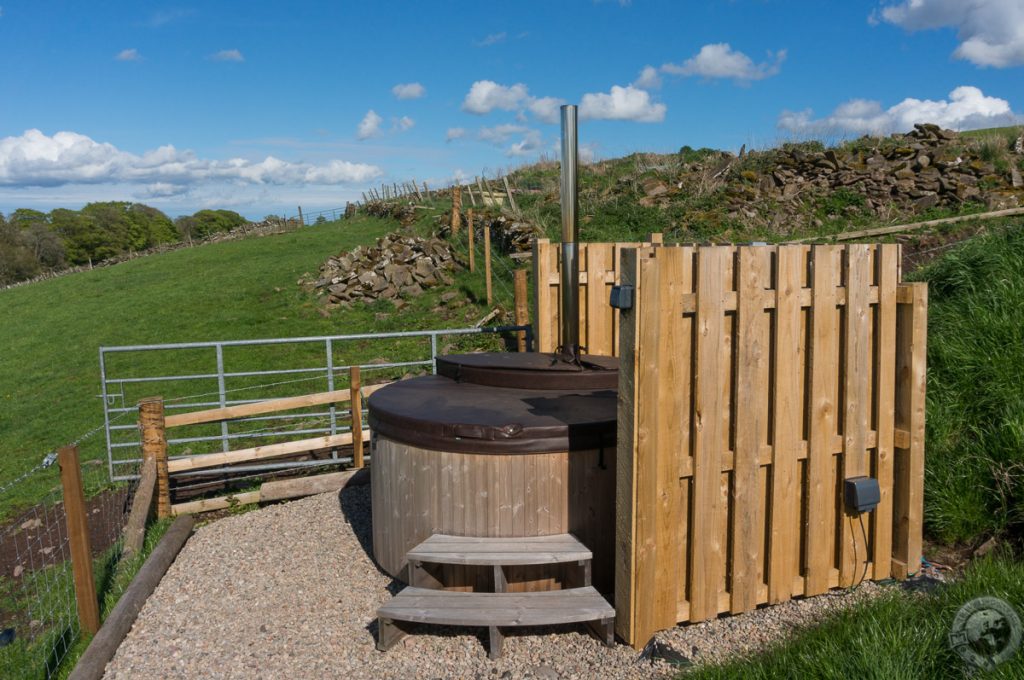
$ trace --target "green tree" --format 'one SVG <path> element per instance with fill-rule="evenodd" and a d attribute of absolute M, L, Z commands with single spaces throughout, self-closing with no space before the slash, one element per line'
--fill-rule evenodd
<path fill-rule="evenodd" d="M 228 231 L 248 223 L 247 219 L 234 211 L 226 210 L 215 210 L 205 209 L 197 212 L 193 215 L 194 225 L 193 238 L 204 238 L 215 233 Z"/>

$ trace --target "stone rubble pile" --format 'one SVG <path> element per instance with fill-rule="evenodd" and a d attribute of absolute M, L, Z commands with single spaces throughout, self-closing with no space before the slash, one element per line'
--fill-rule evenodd
<path fill-rule="evenodd" d="M 372 301 L 378 299 L 396 300 L 401 296 L 419 296 L 427 288 L 442 284 L 451 285 L 454 281 L 450 273 L 456 264 L 448 244 L 440 238 L 423 238 L 395 233 L 378 239 L 373 247 L 359 246 L 350 252 L 329 258 L 320 268 L 318 279 L 306 283 L 322 295 L 326 295 L 330 304 L 349 304 L 355 300 Z"/>
<path fill-rule="evenodd" d="M 724 183 L 728 211 L 735 219 L 754 218 L 767 208 L 789 216 L 798 213 L 801 203 L 813 201 L 843 189 L 863 195 L 865 209 L 880 215 L 889 213 L 894 209 L 905 212 L 922 212 L 935 207 L 952 207 L 968 201 L 983 203 L 991 210 L 1018 207 L 1024 200 L 1018 188 L 1018 174 L 1015 167 L 1001 169 L 964 143 L 957 132 L 931 124 L 917 124 L 911 132 L 882 139 L 866 137 L 840 148 L 816 150 L 805 145 L 790 145 L 764 152 L 753 151 L 737 156 L 726 153 L 683 165 L 676 178 L 650 178 L 641 184 L 641 206 L 668 206 L 676 194 L 694 192 L 699 183 Z"/>

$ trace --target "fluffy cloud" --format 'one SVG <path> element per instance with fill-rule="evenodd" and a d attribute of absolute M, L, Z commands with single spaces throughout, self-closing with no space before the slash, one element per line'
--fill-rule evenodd
<path fill-rule="evenodd" d="M 564 100 L 553 97 L 543 97 L 530 100 L 527 107 L 534 116 L 540 121 L 546 123 L 554 123 L 558 122 L 559 118 L 560 107 L 566 103 Z"/>
<path fill-rule="evenodd" d="M 513 124 L 504 124 L 491 127 L 482 127 L 478 132 L 478 139 L 489 142 L 499 146 L 503 145 L 513 136 L 528 132 L 530 129 L 525 126 Z"/>
<path fill-rule="evenodd" d="M 661 78 L 657 69 L 649 65 L 643 68 L 637 78 L 632 84 L 632 86 L 641 89 L 656 89 L 661 87 Z"/>
<path fill-rule="evenodd" d="M 357 127 L 357 139 L 362 140 L 378 135 L 380 131 L 380 126 L 383 121 L 382 117 L 373 110 L 369 109 Z"/>
<path fill-rule="evenodd" d="M 245 60 L 241 52 L 237 49 L 229 49 L 227 50 L 222 50 L 210 55 L 210 59 L 217 61 L 241 62 Z"/>
<path fill-rule="evenodd" d="M 411 118 L 407 116 L 403 116 L 393 120 L 393 126 L 396 131 L 400 132 L 404 132 L 410 129 L 415 125 L 415 121 Z"/>
<path fill-rule="evenodd" d="M 121 61 L 141 61 L 141 56 L 137 49 L 133 48 L 123 50 L 116 55 L 115 59 Z"/>
<path fill-rule="evenodd" d="M 0 138 L 0 186 L 38 186 L 49 187 L 73 184 L 135 183 L 148 185 L 147 189 L 153 196 L 180 193 L 179 188 L 203 182 L 225 181 L 243 184 L 337 184 L 366 181 L 382 175 L 381 169 L 372 165 L 333 160 L 325 164 L 292 163 L 270 156 L 259 162 L 239 158 L 220 160 L 200 159 L 191 151 L 179 151 L 169 144 L 139 155 L 122 151 L 108 143 L 97 142 L 84 135 L 63 131 L 49 136 L 33 128 L 20 136 Z"/>
<path fill-rule="evenodd" d="M 787 54 L 786 50 L 780 50 L 773 55 L 769 51 L 769 61 L 756 64 L 745 53 L 732 49 L 728 43 L 705 44 L 696 55 L 679 64 L 666 63 L 660 68 L 663 72 L 675 75 L 698 76 L 710 79 L 730 79 L 743 83 L 763 79 L 778 74 L 782 63 L 785 59 Z"/>
<path fill-rule="evenodd" d="M 425 96 L 426 91 L 424 86 L 417 82 L 412 83 L 398 84 L 392 88 L 392 92 L 395 97 L 400 100 L 415 99 Z"/>
<path fill-rule="evenodd" d="M 540 132 L 536 130 L 528 130 L 524 136 L 520 141 L 513 144 L 506 150 L 506 155 L 512 157 L 519 157 L 528 155 L 540 149 L 542 144 L 542 138 Z"/>
<path fill-rule="evenodd" d="M 487 114 L 496 109 L 510 111 L 522 108 L 529 100 L 528 88 L 523 84 L 519 83 L 511 86 L 504 86 L 489 80 L 481 80 L 473 83 L 462 104 L 462 109 L 470 113 L 481 115 Z"/>
<path fill-rule="evenodd" d="M 784 111 L 778 119 L 778 128 L 800 134 L 834 134 L 844 132 L 860 134 L 883 134 L 911 129 L 915 123 L 934 123 L 952 129 L 973 129 L 1024 123 L 1024 117 L 1013 112 L 1008 100 L 987 96 L 977 87 L 961 86 L 951 92 L 948 100 L 933 101 L 908 98 L 885 110 L 879 101 L 860 99 L 851 100 L 840 105 L 827 117 L 815 120 L 810 109 L 798 112 Z"/>
<path fill-rule="evenodd" d="M 459 139 L 465 136 L 466 132 L 465 128 L 459 127 L 452 128 L 448 128 L 446 135 L 446 143 L 454 140 Z"/>
<path fill-rule="evenodd" d="M 628 120 L 638 122 L 661 122 L 664 118 L 667 107 L 661 103 L 653 103 L 648 92 L 630 85 L 625 87 L 612 86 L 610 93 L 588 93 L 583 95 L 580 105 L 580 116 L 585 119 Z"/>
<path fill-rule="evenodd" d="M 1024 4 L 1019 0 L 906 0 L 898 4 L 885 7 L 881 11 L 882 20 L 912 31 L 952 27 L 957 29 L 960 43 L 954 53 L 955 57 L 969 61 L 980 66 L 1005 67 L 1024 64 Z"/>

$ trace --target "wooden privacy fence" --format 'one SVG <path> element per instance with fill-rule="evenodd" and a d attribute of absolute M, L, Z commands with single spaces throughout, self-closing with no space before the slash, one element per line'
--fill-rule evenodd
<path fill-rule="evenodd" d="M 165 416 L 163 400 L 157 397 L 141 401 L 139 405 L 139 420 L 143 449 L 143 480 L 151 473 L 156 481 L 157 513 L 160 518 L 176 515 L 228 508 L 232 505 L 284 499 L 339 489 L 353 479 L 354 474 L 364 467 L 363 444 L 369 440 L 370 431 L 363 428 L 362 399 L 390 383 L 361 387 L 359 367 L 352 366 L 350 370 L 350 385 L 348 389 L 270 400 Z M 227 451 L 168 458 L 166 431 L 169 428 L 209 423 L 262 414 L 272 413 L 349 401 L 352 426 L 350 432 Z M 354 470 L 286 480 L 265 482 L 258 490 L 170 505 L 170 476 L 176 472 L 206 469 L 245 462 L 277 458 L 338 447 L 352 445 L 352 463 Z"/>
<path fill-rule="evenodd" d="M 841 586 L 851 586 L 866 578 L 904 577 L 920 563 L 922 518 L 927 285 L 900 283 L 898 245 L 855 245 L 842 246 L 650 247 L 622 251 L 621 283 L 635 287 L 634 308 L 622 312 L 617 474 L 616 630 L 632 645 L 643 645 L 655 631 L 686 621 L 699 621 Z M 882 500 L 873 512 L 856 516 L 844 510 L 843 479 L 865 475 L 876 477 Z"/>
<path fill-rule="evenodd" d="M 645 245 L 640 243 L 578 243 L 579 250 L 580 321 L 579 342 L 587 354 L 619 356 L 619 312 L 608 305 L 611 288 L 620 281 L 620 258 L 622 250 Z M 561 244 L 547 239 L 536 239 L 533 246 L 533 263 L 535 300 L 535 336 L 538 352 L 555 352 L 560 346 L 560 276 Z M 663 234 L 653 233 L 648 238 L 648 244 L 661 244 Z"/>

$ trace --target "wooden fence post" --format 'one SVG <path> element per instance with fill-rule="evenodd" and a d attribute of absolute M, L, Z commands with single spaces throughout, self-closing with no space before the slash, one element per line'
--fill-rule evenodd
<path fill-rule="evenodd" d="M 527 273 L 525 269 L 516 269 L 514 272 L 514 299 L 515 321 L 515 325 L 525 325 L 529 323 L 528 295 L 527 290 Z M 517 334 L 517 348 L 519 352 L 526 352 L 526 331 L 519 331 Z"/>
<path fill-rule="evenodd" d="M 907 431 L 909 437 L 906 448 L 895 448 L 893 493 L 894 517 L 892 577 L 902 579 L 918 571 L 922 549 L 926 360 L 928 288 L 926 283 L 899 284 L 897 293 L 895 428 Z"/>
<path fill-rule="evenodd" d="M 507 176 L 503 176 L 502 179 L 507 197 L 510 205 L 510 207 L 514 214 L 519 215 L 519 210 L 516 204 L 508 181 Z"/>
<path fill-rule="evenodd" d="M 483 185 L 479 177 L 476 177 L 475 180 L 482 199 L 483 205 L 488 205 L 488 201 L 489 193 L 484 191 Z"/>
<path fill-rule="evenodd" d="M 423 189 L 426 194 L 428 199 L 432 199 L 434 197 L 433 196 L 430 190 L 426 181 L 424 181 L 423 184 Z"/>
<path fill-rule="evenodd" d="M 64 507 L 72 565 L 79 620 L 82 630 L 95 635 L 100 626 L 98 602 L 92 568 L 92 559 L 86 509 L 77 446 L 66 446 L 58 450 L 61 481 L 63 489 Z"/>
<path fill-rule="evenodd" d="M 299 227 L 304 226 L 305 223 L 301 206 L 298 206 L 298 211 Z"/>
<path fill-rule="evenodd" d="M 475 271 L 475 246 L 474 221 L 474 212 L 472 208 L 467 210 L 468 247 L 469 253 L 469 269 L 471 273 Z"/>
<path fill-rule="evenodd" d="M 490 224 L 485 224 L 483 229 L 484 235 L 485 278 L 486 282 L 486 297 L 488 306 L 492 304 L 492 275 L 491 252 L 491 233 Z"/>
<path fill-rule="evenodd" d="M 452 189 L 452 203 L 450 227 L 452 235 L 456 235 L 458 232 L 461 225 L 461 186 L 454 186 Z"/>
<path fill-rule="evenodd" d="M 417 200 L 422 203 L 423 198 L 416 180 L 413 177 L 412 182 L 412 186 L 417 196 Z"/>
<path fill-rule="evenodd" d="M 469 197 L 470 203 L 473 207 L 477 205 L 475 196 L 474 195 L 471 184 L 467 184 L 466 189 Z"/>
<path fill-rule="evenodd" d="M 352 425 L 353 465 L 356 469 L 364 467 L 364 459 L 362 431 L 361 379 L 359 366 L 351 366 L 350 371 L 350 387 L 351 393 L 350 406 Z"/>
<path fill-rule="evenodd" d="M 157 495 L 157 516 L 161 519 L 169 517 L 171 512 L 165 417 L 163 400 L 160 396 L 139 401 L 139 423 L 142 435 L 143 459 L 150 458 L 156 461 Z"/>

